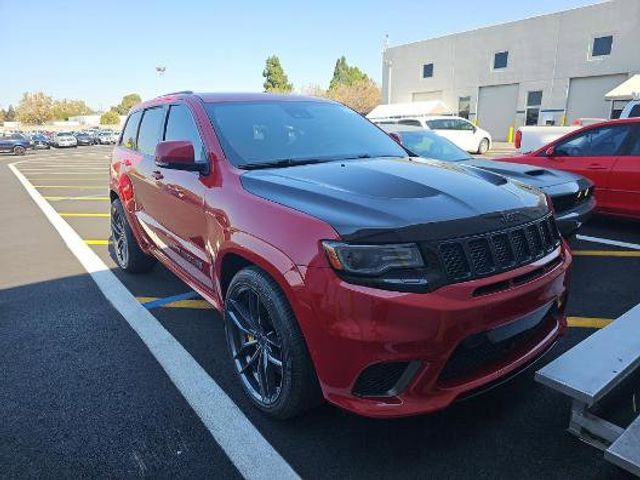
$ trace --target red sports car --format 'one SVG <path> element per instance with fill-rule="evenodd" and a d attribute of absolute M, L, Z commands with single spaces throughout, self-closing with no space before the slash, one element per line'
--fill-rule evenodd
<path fill-rule="evenodd" d="M 538 165 L 543 167 L 569 171 L 586 177 L 593 181 L 596 187 L 597 211 L 603 213 L 636 219 L 640 219 L 640 117 L 593 124 L 568 134 L 534 152 L 521 156 L 495 160 L 517 163 Z"/>

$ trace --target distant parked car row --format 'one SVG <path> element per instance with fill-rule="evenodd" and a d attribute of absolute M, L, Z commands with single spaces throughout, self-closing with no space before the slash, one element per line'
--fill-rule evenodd
<path fill-rule="evenodd" d="M 71 147 L 97 145 L 111 145 L 116 143 L 119 133 L 111 130 L 88 129 L 88 130 L 68 132 L 55 132 L 39 131 L 30 133 L 20 132 L 15 132 L 3 135 L 0 135 L 0 152 L 7 153 L 13 153 L 17 155 L 24 155 L 28 149 L 34 149 L 67 148 Z"/>

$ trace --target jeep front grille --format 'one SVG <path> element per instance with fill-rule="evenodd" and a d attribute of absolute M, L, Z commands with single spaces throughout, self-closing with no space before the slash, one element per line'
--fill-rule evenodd
<path fill-rule="evenodd" d="M 437 247 L 438 253 L 449 282 L 454 282 L 479 278 L 514 269 L 532 262 L 547 255 L 560 245 L 560 236 L 552 214 L 533 222 L 508 229 L 460 239 L 443 241 Z"/>

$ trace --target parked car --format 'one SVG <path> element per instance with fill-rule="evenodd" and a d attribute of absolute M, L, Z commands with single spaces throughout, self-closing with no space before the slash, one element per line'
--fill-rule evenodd
<path fill-rule="evenodd" d="M 49 138 L 45 135 L 41 133 L 37 133 L 39 134 L 35 134 L 30 138 L 33 143 L 33 149 L 51 149 L 51 142 Z"/>
<path fill-rule="evenodd" d="M 603 213 L 631 218 L 640 219 L 640 118 L 630 118 L 591 125 L 570 133 L 555 141 L 529 154 L 497 160 L 515 163 L 523 163 L 572 172 L 589 178 L 595 185 L 597 196 L 597 205 L 596 210 Z"/>
<path fill-rule="evenodd" d="M 622 112 L 620 117 L 621 119 L 632 118 L 636 118 L 640 117 L 640 99 L 636 99 L 629 102 L 625 107 Z"/>
<path fill-rule="evenodd" d="M 16 155 L 22 155 L 26 154 L 27 150 L 32 147 L 30 140 L 24 135 L 19 133 L 18 133 L 12 133 L 12 134 L 0 136 L 0 152 L 7 153 L 7 152 L 12 153 Z"/>
<path fill-rule="evenodd" d="M 77 141 L 71 132 L 59 132 L 54 135 L 52 141 L 53 146 L 57 148 L 77 147 Z"/>
<path fill-rule="evenodd" d="M 449 116 L 431 116 L 429 117 L 403 118 L 396 121 L 391 120 L 373 121 L 381 125 L 393 125 L 393 124 L 419 127 L 424 129 L 427 128 L 448 139 L 462 149 L 468 152 L 473 153 L 483 154 L 490 150 L 492 143 L 492 137 L 488 132 L 476 126 L 468 120 L 461 117 Z"/>
<path fill-rule="evenodd" d="M 514 146 L 517 151 L 522 154 L 528 153 L 534 151 L 551 142 L 569 133 L 580 129 L 581 125 L 572 125 L 570 126 L 524 126 L 517 129 L 514 140 Z"/>
<path fill-rule="evenodd" d="M 103 131 L 98 133 L 97 138 L 97 144 L 106 145 L 111 144 L 115 144 L 116 139 L 115 138 L 112 132 L 107 132 Z"/>
<path fill-rule="evenodd" d="M 93 137 L 89 134 L 84 132 L 80 132 L 75 135 L 75 137 L 79 146 L 85 146 L 94 145 L 94 141 Z"/>
<path fill-rule="evenodd" d="M 119 144 L 113 151 L 110 176 L 113 255 L 120 268 L 133 274 L 150 270 L 157 259 L 222 312 L 231 362 L 245 393 L 256 407 L 278 418 L 294 416 L 324 399 L 363 416 L 391 417 L 442 410 L 459 397 L 515 374 L 549 349 L 567 324 L 564 312 L 571 254 L 558 233 L 547 197 L 538 190 L 487 171 L 433 161 L 410 161 L 408 152 L 361 115 L 337 103 L 312 97 L 259 94 L 183 94 L 160 97 L 132 108 Z M 505 247 L 510 237 L 518 249 Z"/>
<path fill-rule="evenodd" d="M 596 205 L 593 182 L 583 177 L 563 171 L 526 165 L 481 159 L 475 159 L 447 139 L 440 136 L 431 131 L 415 127 L 396 125 L 383 125 L 383 129 L 391 135 L 410 151 L 420 157 L 454 163 L 457 165 L 483 169 L 538 188 L 550 197 L 554 206 L 558 227 L 564 237 L 572 236 L 589 218 Z"/>

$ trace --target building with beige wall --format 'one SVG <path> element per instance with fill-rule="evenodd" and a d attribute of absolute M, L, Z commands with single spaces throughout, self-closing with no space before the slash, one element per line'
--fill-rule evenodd
<path fill-rule="evenodd" d="M 499 141 L 507 139 L 509 128 L 529 124 L 555 124 L 570 123 L 578 118 L 608 118 L 616 115 L 624 104 L 624 100 L 606 101 L 605 94 L 640 71 L 640 0 L 611 0 L 588 6 L 475 30 L 388 48 L 383 53 L 383 99 L 385 103 L 393 103 L 429 100 L 442 100 L 456 113 L 476 121 Z"/>

